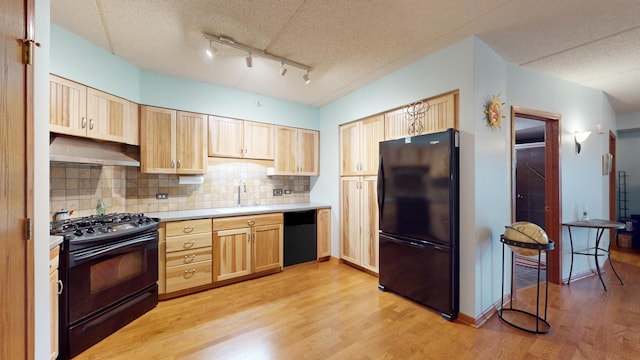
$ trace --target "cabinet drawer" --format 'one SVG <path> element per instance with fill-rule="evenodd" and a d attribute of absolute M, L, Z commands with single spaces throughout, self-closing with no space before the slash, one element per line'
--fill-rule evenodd
<path fill-rule="evenodd" d="M 210 261 L 212 258 L 212 247 L 203 248 L 194 250 L 188 250 L 169 253 L 166 256 L 166 267 L 178 266 L 181 265 L 194 264 L 198 262 L 205 261 Z"/>
<path fill-rule="evenodd" d="M 275 214 L 253 215 L 213 219 L 212 223 L 214 231 L 242 228 L 253 226 L 258 226 L 274 224 L 283 224 L 283 213 L 273 213 Z"/>
<path fill-rule="evenodd" d="M 212 247 L 212 235 L 209 231 L 208 233 L 189 235 L 169 237 L 166 238 L 166 252 L 168 253 L 178 251 L 208 247 Z"/>
<path fill-rule="evenodd" d="M 211 219 L 199 219 L 197 220 L 191 220 L 171 222 L 166 223 L 166 236 L 169 237 L 171 236 L 204 233 L 211 232 Z"/>
<path fill-rule="evenodd" d="M 212 283 L 212 261 L 204 261 L 198 263 L 183 265 L 167 268 L 166 273 L 166 292 L 169 293 Z"/>
<path fill-rule="evenodd" d="M 50 274 L 54 271 L 58 269 L 59 261 L 59 252 L 60 247 L 56 245 L 56 247 L 50 250 L 50 259 L 49 270 Z"/>

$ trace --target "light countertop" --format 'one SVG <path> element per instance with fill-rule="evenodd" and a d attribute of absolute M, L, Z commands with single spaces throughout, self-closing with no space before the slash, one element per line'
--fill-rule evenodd
<path fill-rule="evenodd" d="M 63 238 L 62 236 L 58 236 L 50 235 L 49 246 L 50 244 L 50 250 L 59 245 L 63 242 Z"/>
<path fill-rule="evenodd" d="M 330 205 L 318 203 L 295 203 L 289 204 L 266 205 L 205 209 L 175 211 L 157 212 L 149 212 L 144 214 L 149 217 L 159 218 L 161 222 L 205 218 L 215 218 L 236 216 L 262 214 L 282 212 L 292 212 L 330 208 Z"/>

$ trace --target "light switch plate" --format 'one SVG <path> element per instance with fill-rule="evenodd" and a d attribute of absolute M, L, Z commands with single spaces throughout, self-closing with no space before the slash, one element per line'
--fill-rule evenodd
<path fill-rule="evenodd" d="M 273 189 L 273 196 L 282 196 L 282 189 Z"/>

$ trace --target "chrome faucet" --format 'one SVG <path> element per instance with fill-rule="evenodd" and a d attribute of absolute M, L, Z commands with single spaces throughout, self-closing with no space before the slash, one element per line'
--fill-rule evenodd
<path fill-rule="evenodd" d="M 247 190 L 246 187 L 246 183 L 242 182 L 238 185 L 238 194 L 237 207 L 242 207 L 241 198 L 241 187 L 243 187 L 245 194 Z"/>

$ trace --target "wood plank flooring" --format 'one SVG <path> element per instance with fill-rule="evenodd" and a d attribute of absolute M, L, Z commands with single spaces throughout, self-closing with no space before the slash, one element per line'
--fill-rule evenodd
<path fill-rule="evenodd" d="M 74 359 L 330 359 L 640 359 L 640 252 L 617 251 L 613 253 L 614 264 L 626 285 L 619 285 L 607 263 L 604 276 L 609 292 L 603 290 L 596 275 L 573 282 L 570 286 L 550 284 L 548 320 L 552 327 L 550 335 L 533 335 L 512 328 L 494 316 L 479 329 L 459 323 L 445 321 L 439 314 L 391 293 L 378 291 L 376 277 L 354 269 L 333 259 L 329 262 L 304 264 L 287 268 L 282 273 L 162 302 L 154 309 L 81 354 Z M 535 287 L 518 291 L 518 298 L 524 307 L 532 305 L 522 300 L 534 298 Z"/>

